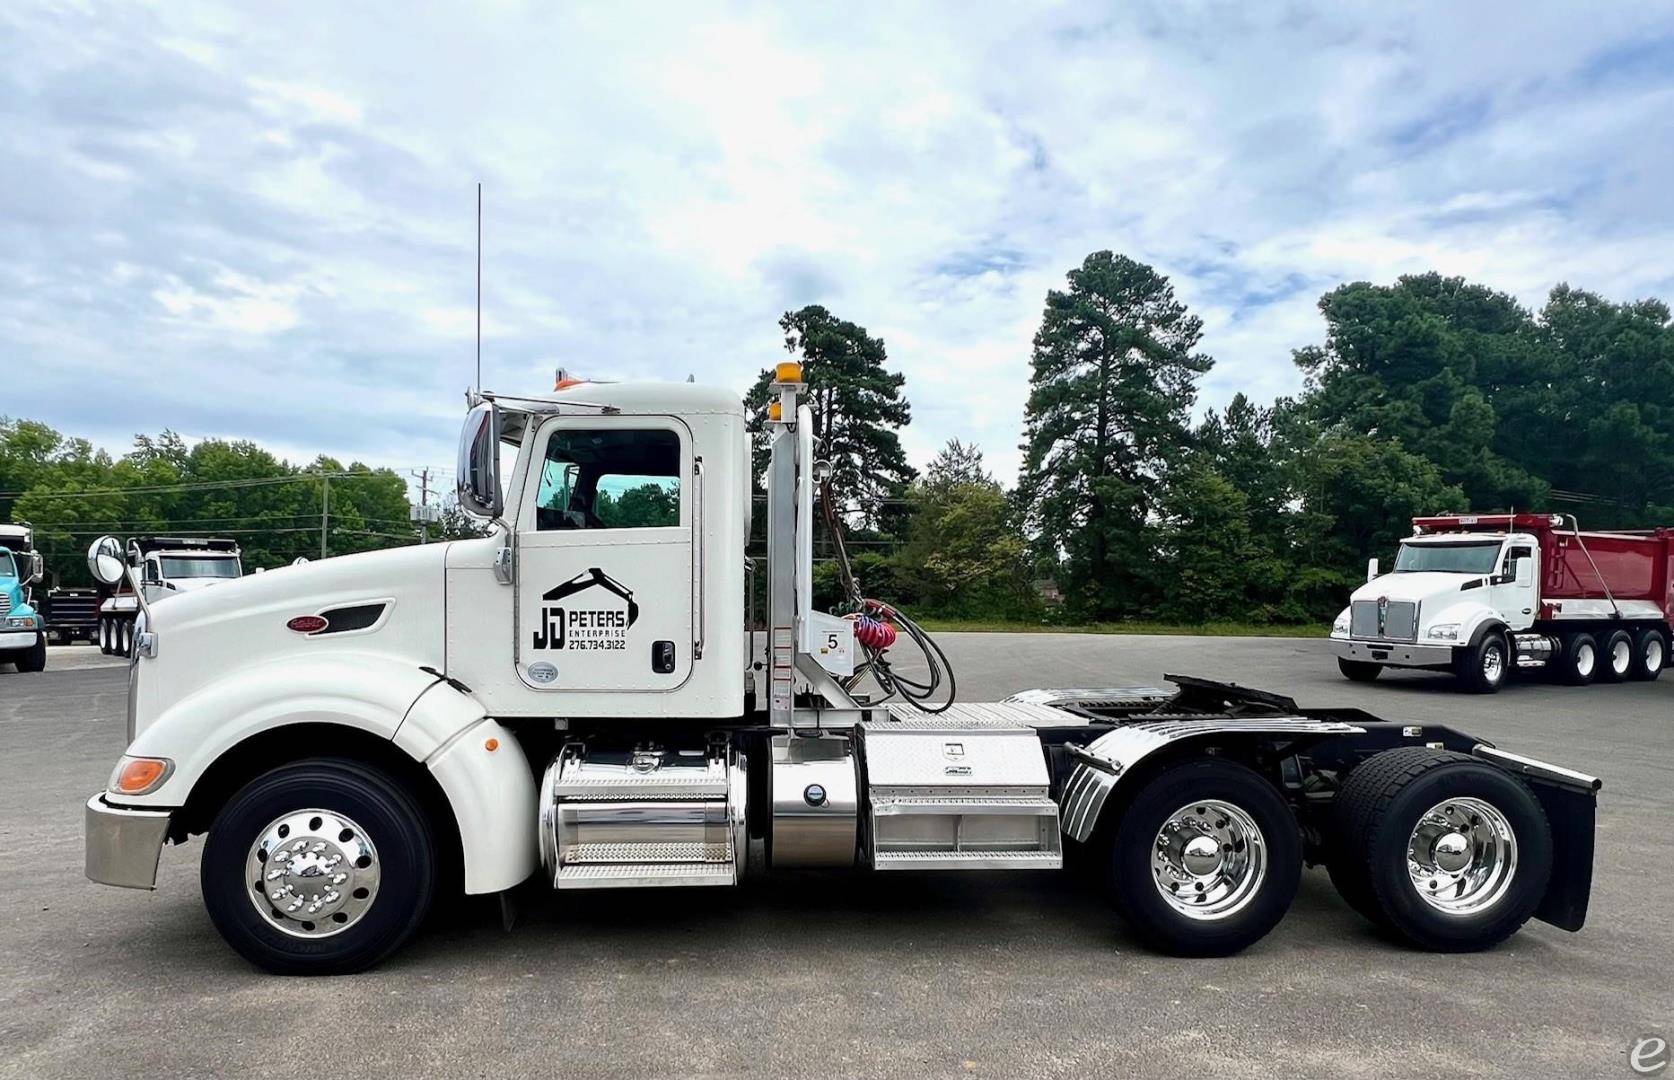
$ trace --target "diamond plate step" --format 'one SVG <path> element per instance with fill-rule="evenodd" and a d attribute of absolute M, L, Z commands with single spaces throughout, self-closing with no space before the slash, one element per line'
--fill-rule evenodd
<path fill-rule="evenodd" d="M 1044 852 L 1040 851 L 1006 852 L 962 851 L 958 852 L 936 851 L 917 852 L 892 851 L 875 853 L 873 859 L 874 867 L 879 870 L 923 869 L 928 870 L 972 869 L 977 870 L 1036 870 L 1061 869 L 1062 857 L 1059 851 Z"/>
<path fill-rule="evenodd" d="M 566 865 L 559 870 L 555 884 L 559 889 L 677 886 L 728 886 L 736 884 L 732 864 L 700 863 L 661 863 L 657 864 L 590 864 Z"/>

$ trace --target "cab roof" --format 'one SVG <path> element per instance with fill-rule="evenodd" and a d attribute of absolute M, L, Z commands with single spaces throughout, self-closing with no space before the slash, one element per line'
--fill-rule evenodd
<path fill-rule="evenodd" d="M 629 414 L 723 414 L 741 416 L 745 413 L 740 395 L 730 390 L 696 383 L 649 381 L 578 382 L 545 394 L 527 395 L 483 391 L 480 397 L 495 401 L 508 411 L 543 412 L 560 410 L 563 405 Z"/>

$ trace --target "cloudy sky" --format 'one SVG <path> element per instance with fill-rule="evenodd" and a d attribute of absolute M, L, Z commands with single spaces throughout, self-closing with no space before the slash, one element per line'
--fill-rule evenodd
<path fill-rule="evenodd" d="M 1107 247 L 1156 264 L 1207 325 L 1207 404 L 1242 390 L 1263 401 L 1298 388 L 1289 350 L 1323 337 L 1315 300 L 1336 283 L 1431 269 L 1474 277 L 1535 304 L 1561 279 L 1622 299 L 1674 295 L 1674 10 L 1664 5 L 1429 4 L 723 5 L 101 4 L 0 5 L 0 414 L 38 418 L 120 451 L 137 430 L 252 438 L 296 460 L 321 452 L 399 467 L 448 464 L 472 364 L 475 185 L 486 186 L 484 385 L 513 392 L 548 388 L 556 365 L 603 378 L 695 377 L 742 389 L 780 350 L 779 313 L 815 301 L 883 336 L 915 410 L 906 444 L 919 463 L 950 435 L 976 439 L 1004 479 L 1015 471 L 1029 344 L 1046 293 L 1089 251 Z"/>

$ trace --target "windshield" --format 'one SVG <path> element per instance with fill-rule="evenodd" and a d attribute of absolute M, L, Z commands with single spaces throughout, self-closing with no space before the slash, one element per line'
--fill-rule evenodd
<path fill-rule="evenodd" d="M 1414 572 L 1438 572 L 1485 575 L 1494 572 L 1501 544 L 1496 540 L 1488 542 L 1429 544 L 1404 544 L 1400 547 L 1395 567 L 1395 573 Z"/>
<path fill-rule="evenodd" d="M 13 557 L 8 550 L 0 549 L 0 579 L 9 578 L 16 578 L 20 576 L 17 572 Z"/>
<path fill-rule="evenodd" d="M 162 573 L 166 581 L 189 578 L 233 578 L 240 577 L 238 559 L 222 557 L 198 557 L 166 556 L 161 559 Z"/>

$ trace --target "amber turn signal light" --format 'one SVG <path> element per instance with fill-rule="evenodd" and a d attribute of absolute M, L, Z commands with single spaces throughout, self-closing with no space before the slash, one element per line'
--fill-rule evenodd
<path fill-rule="evenodd" d="M 164 759 L 142 758 L 127 758 L 119 768 L 112 787 L 116 793 L 127 795 L 145 794 L 158 786 L 170 771 L 170 763 Z"/>

